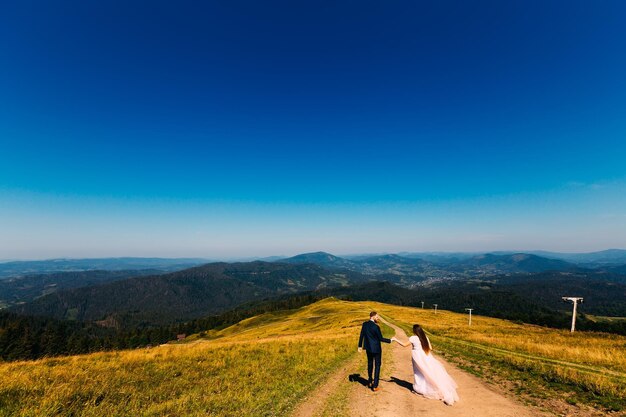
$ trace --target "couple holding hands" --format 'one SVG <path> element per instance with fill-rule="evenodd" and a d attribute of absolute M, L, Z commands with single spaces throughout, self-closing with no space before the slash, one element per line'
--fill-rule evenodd
<path fill-rule="evenodd" d="M 404 347 L 411 347 L 412 365 L 414 378 L 413 391 L 427 398 L 441 400 L 446 404 L 450 405 L 459 400 L 456 390 L 457 385 L 447 372 L 441 363 L 433 356 L 431 343 L 419 324 L 413 326 L 413 335 L 409 337 L 408 342 L 404 342 L 394 337 L 390 339 L 384 338 L 378 324 L 381 318 L 374 310 L 370 315 L 370 320 L 363 323 L 359 339 L 358 348 L 359 352 L 366 349 L 368 364 L 368 386 L 375 392 L 380 390 L 379 383 L 382 354 L 381 342 L 388 343 L 395 342 Z"/>

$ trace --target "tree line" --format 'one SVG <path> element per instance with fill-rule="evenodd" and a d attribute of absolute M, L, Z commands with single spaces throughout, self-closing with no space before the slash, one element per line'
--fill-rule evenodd
<path fill-rule="evenodd" d="M 217 315 L 164 326 L 137 327 L 129 330 L 120 330 L 102 327 L 92 323 L 60 320 L 42 317 L 25 316 L 5 311 L 0 311 L 0 358 L 6 361 L 35 359 L 54 356 L 79 354 L 100 351 L 138 348 L 151 345 L 156 346 L 176 339 L 179 334 L 190 334 L 215 329 L 220 329 L 236 323 L 246 318 L 269 312 L 299 308 L 324 298 L 320 295 L 306 294 L 253 303 L 249 303 L 233 310 Z"/>
<path fill-rule="evenodd" d="M 242 320 L 262 313 L 299 308 L 330 296 L 348 300 L 362 301 L 369 300 L 398 305 L 420 307 L 423 300 L 429 309 L 435 303 L 442 309 L 464 313 L 466 307 L 475 308 L 474 313 L 487 316 L 555 328 L 567 329 L 570 325 L 571 313 L 547 308 L 511 292 L 493 289 L 489 291 L 467 291 L 466 287 L 450 287 L 427 291 L 411 290 L 385 282 L 372 282 L 358 286 L 334 288 L 248 303 L 224 313 L 167 325 L 137 325 L 131 328 L 104 327 L 90 322 L 66 321 L 49 318 L 18 315 L 12 312 L 0 311 L 0 358 L 7 361 L 86 353 L 100 351 L 137 348 L 162 344 L 176 339 L 179 334 L 193 334 L 226 327 Z M 596 331 L 626 335 L 626 320 L 616 321 L 596 321 L 581 312 L 577 318 L 577 330 L 582 331 Z"/>

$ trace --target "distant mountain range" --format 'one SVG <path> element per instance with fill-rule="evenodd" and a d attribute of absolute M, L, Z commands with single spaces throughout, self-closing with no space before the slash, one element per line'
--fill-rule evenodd
<path fill-rule="evenodd" d="M 573 270 L 578 267 L 571 263 L 561 260 L 555 259 L 550 259 L 531 254 L 520 253 L 505 255 L 490 254 L 478 255 L 454 264 L 453 270 L 466 271 L 479 271 L 488 274 L 508 272 L 517 273 L 524 272 L 528 273 L 541 272 L 553 270 L 556 271 Z"/>
<path fill-rule="evenodd" d="M 99 321 L 108 325 L 151 325 L 175 322 L 223 312 L 246 302 L 287 294 L 316 290 L 331 286 L 343 286 L 367 281 L 365 277 L 359 273 L 347 271 L 341 272 L 326 269 L 310 263 L 304 264 L 271 263 L 257 261 L 246 263 L 214 263 L 166 274 L 131 278 L 99 285 L 59 291 L 39 298 L 29 303 L 13 307 L 13 311 L 22 314 L 83 321 Z"/>
<path fill-rule="evenodd" d="M 605 265 L 610 264 L 614 265 L 621 264 L 626 264 L 626 250 L 620 249 L 610 249 L 601 251 L 586 253 L 560 253 L 541 251 L 528 252 L 544 257 L 564 260 L 570 262 L 580 264 L 586 264 Z"/>
<path fill-rule="evenodd" d="M 356 263 L 347 259 L 343 258 L 324 252 L 315 252 L 311 253 L 308 253 L 297 255 L 293 257 L 280 259 L 275 259 L 274 262 L 278 262 L 295 264 L 304 263 L 310 263 L 326 267 L 339 268 L 346 268 L 348 269 L 356 267 Z"/>
<path fill-rule="evenodd" d="M 74 259 L 58 259 L 31 261 L 18 261 L 4 262 L 0 263 L 0 280 L 7 278 L 27 275 L 60 272 L 72 272 L 96 270 L 104 271 L 143 270 L 155 270 L 167 272 L 183 269 L 210 262 L 208 259 L 192 258 L 145 258 L 123 257 L 121 258 L 96 258 Z"/>
<path fill-rule="evenodd" d="M 277 262 L 296 263 L 311 263 L 329 268 L 344 269 L 358 272 L 369 275 L 385 275 L 386 279 L 408 285 L 414 284 L 423 280 L 465 278 L 507 273 L 532 273 L 550 271 L 574 271 L 582 268 L 575 264 L 557 259 L 551 259 L 531 254 L 522 253 L 508 254 L 483 254 L 466 257 L 456 257 L 437 260 L 427 260 L 415 257 L 403 256 L 394 254 L 352 257 L 351 259 L 342 258 L 325 252 L 317 252 L 299 255 L 281 260 Z"/>
<path fill-rule="evenodd" d="M 445 263 L 454 262 L 489 253 L 496 255 L 510 255 L 520 253 L 529 254 L 551 259 L 557 259 L 576 264 L 589 266 L 590 265 L 604 265 L 611 264 L 613 265 L 626 264 L 626 249 L 609 249 L 607 250 L 584 253 L 564 253 L 536 250 L 514 251 L 496 251 L 480 253 L 474 253 L 458 252 L 454 253 L 448 252 L 424 252 L 416 253 L 408 252 L 400 253 L 401 256 L 412 258 L 418 258 L 429 261 L 439 263 Z"/>
<path fill-rule="evenodd" d="M 127 258 L 99 260 L 93 265 L 90 260 L 74 260 L 58 262 L 63 267 L 121 266 L 130 264 L 136 266 L 155 265 L 164 269 L 59 272 L 0 279 L 0 305 L 20 314 L 99 323 L 105 326 L 127 328 L 151 326 L 179 322 L 224 312 L 245 303 L 287 295 L 314 292 L 334 295 L 355 294 L 352 289 L 383 281 L 399 285 L 392 293 L 404 292 L 407 296 L 440 300 L 441 308 L 454 308 L 475 301 L 479 309 L 486 309 L 486 314 L 497 314 L 506 318 L 505 311 L 525 299 L 551 311 L 569 308 L 559 300 L 562 295 L 584 296 L 589 302 L 583 309 L 598 315 L 626 315 L 626 264 L 595 264 L 593 268 L 558 259 L 523 253 L 506 253 L 473 255 L 423 259 L 411 254 L 400 255 L 396 254 L 353 256 L 349 259 L 322 252 L 314 252 L 270 262 L 211 263 L 171 272 L 162 270 L 169 268 L 178 269 L 186 262 L 197 262 L 201 260 L 170 260 Z M 386 302 L 394 302 L 381 296 L 373 299 Z M 619 259 L 618 253 L 612 252 L 610 259 Z M 50 261 L 51 268 L 58 266 L 56 261 Z M 595 254 L 595 259 L 608 259 Z M 12 265 L 13 271 L 23 267 Z"/>
<path fill-rule="evenodd" d="M 265 262 L 311 263 L 326 267 L 356 270 L 370 274 L 390 273 L 400 275 L 436 276 L 443 272 L 451 272 L 455 275 L 465 270 L 469 275 L 495 272 L 535 272 L 554 269 L 559 270 L 575 267 L 590 268 L 612 268 L 620 270 L 626 263 L 626 249 L 610 249 L 604 251 L 585 253 L 562 253 L 543 251 L 468 253 L 459 252 L 453 253 L 439 252 L 357 255 L 341 257 L 324 252 L 305 253 L 288 258 L 275 256 L 258 259 Z M 102 271 L 145 270 L 153 270 L 163 272 L 171 272 L 212 262 L 202 258 L 150 258 L 122 257 L 114 258 L 59 259 L 35 261 L 22 261 L 0 262 L 0 280 L 11 277 L 58 272 L 73 272 L 98 270 Z M 553 262 L 556 260 L 568 263 Z"/>

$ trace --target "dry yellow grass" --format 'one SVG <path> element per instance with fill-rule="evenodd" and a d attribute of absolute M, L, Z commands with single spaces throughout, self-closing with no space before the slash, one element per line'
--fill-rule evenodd
<path fill-rule="evenodd" d="M 367 313 L 361 306 L 328 300 L 294 312 L 267 314 L 246 320 L 211 336 L 214 340 L 196 340 L 189 343 L 156 347 L 151 349 L 103 353 L 0 364 L 0 416 L 41 416 L 64 415 L 99 416 L 105 415 L 126 416 L 208 415 L 213 416 L 284 416 L 303 396 L 343 361 L 354 354 L 360 324 Z"/>
<path fill-rule="evenodd" d="M 393 320 L 409 324 L 419 323 L 433 335 L 482 344 L 487 346 L 551 359 L 596 367 L 602 367 L 608 370 L 626 373 L 626 337 L 603 333 L 579 332 L 571 333 L 566 330 L 553 329 L 531 325 L 523 325 L 504 320 L 473 315 L 472 326 L 468 326 L 468 315 L 439 310 L 437 314 L 430 310 L 371 303 L 375 308 L 385 312 Z"/>
<path fill-rule="evenodd" d="M 513 367 L 558 376 L 571 383 L 587 384 L 600 393 L 624 394 L 624 386 L 616 383 L 626 370 L 626 337 L 586 333 L 570 334 L 564 331 L 515 324 L 506 321 L 476 316 L 472 328 L 467 328 L 467 316 L 441 311 L 435 316 L 432 311 L 367 302 L 346 302 L 328 299 L 295 311 L 270 313 L 251 318 L 218 332 L 208 332 L 206 339 L 192 337 L 187 343 L 161 346 L 146 350 L 112 352 L 0 364 L 0 416 L 41 416 L 64 415 L 89 416 L 184 416 L 262 416 L 285 415 L 312 389 L 345 360 L 354 355 L 360 326 L 370 310 L 374 309 L 406 329 L 417 321 L 433 334 L 435 349 L 447 349 L 451 352 L 496 357 Z"/>
<path fill-rule="evenodd" d="M 472 326 L 468 326 L 468 315 L 439 310 L 437 314 L 432 310 L 394 306 L 374 303 L 369 303 L 400 325 L 410 334 L 411 324 L 419 323 L 430 333 L 435 347 L 453 354 L 466 356 L 469 360 L 482 359 L 508 364 L 513 368 L 535 375 L 547 380 L 568 384 L 593 392 L 597 395 L 612 397 L 608 402 L 619 408 L 624 406 L 614 402 L 626 397 L 626 337 L 603 333 L 577 332 L 572 334 L 568 331 L 514 323 L 509 321 L 473 315 Z"/>

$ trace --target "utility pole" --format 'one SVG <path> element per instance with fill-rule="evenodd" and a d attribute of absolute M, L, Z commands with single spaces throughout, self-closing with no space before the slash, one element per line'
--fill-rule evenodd
<path fill-rule="evenodd" d="M 567 302 L 569 301 L 573 303 L 573 313 L 571 327 L 571 332 L 572 334 L 575 330 L 575 326 L 577 310 L 577 305 L 580 301 L 580 303 L 584 302 L 582 297 L 562 297 L 563 301 Z"/>
<path fill-rule="evenodd" d="M 433 304 L 434 308 L 435 315 L 436 313 L 437 315 L 437 310 L 438 304 Z"/>
<path fill-rule="evenodd" d="M 473 308 L 465 308 L 465 310 L 469 312 L 469 326 L 471 326 L 472 322 L 472 314 Z"/>
<path fill-rule="evenodd" d="M 424 309 L 424 301 L 421 301 L 421 308 Z"/>

